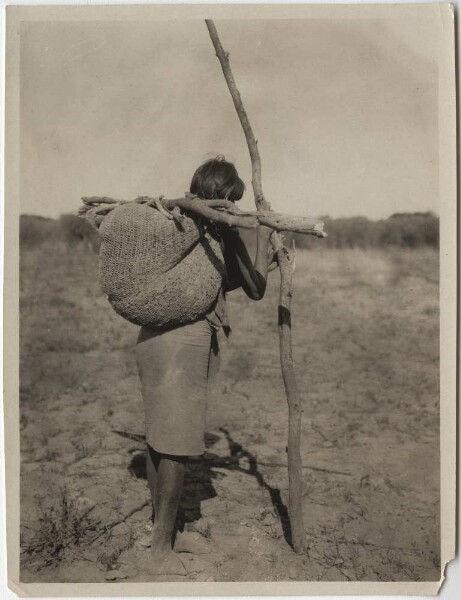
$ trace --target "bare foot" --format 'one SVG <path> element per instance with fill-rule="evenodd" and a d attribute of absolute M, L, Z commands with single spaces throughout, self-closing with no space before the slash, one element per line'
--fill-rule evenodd
<path fill-rule="evenodd" d="M 144 548 L 150 548 L 152 545 L 152 533 L 143 533 L 143 534 L 139 536 L 136 540 L 136 545 L 141 547 Z"/>
<path fill-rule="evenodd" d="M 137 534 L 135 544 L 137 547 L 148 548 L 152 547 L 153 528 L 153 524 L 151 520 L 147 521 L 141 529 Z"/>
<path fill-rule="evenodd" d="M 185 531 L 177 534 L 174 545 L 175 552 L 190 553 L 196 555 L 208 554 L 211 552 L 210 543 L 201 535 L 197 532 L 187 532 Z"/>
<path fill-rule="evenodd" d="M 187 571 L 181 559 L 177 554 L 171 550 L 164 553 L 152 552 L 149 557 L 147 566 L 149 575 L 157 576 L 164 575 L 178 575 L 185 576 L 187 575 Z"/>

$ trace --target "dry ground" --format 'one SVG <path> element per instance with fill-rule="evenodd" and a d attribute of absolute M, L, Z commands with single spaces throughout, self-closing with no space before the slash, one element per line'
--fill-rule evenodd
<path fill-rule="evenodd" d="M 328 250 L 298 251 L 293 312 L 295 357 L 303 404 L 304 511 L 307 553 L 297 556 L 288 545 L 286 452 L 287 412 L 278 359 L 277 310 L 278 274 L 274 272 L 266 298 L 255 304 L 238 291 L 229 294 L 233 333 L 229 342 L 222 341 L 223 365 L 210 422 L 207 455 L 191 462 L 183 500 L 186 529 L 198 531 L 208 540 L 213 553 L 199 558 L 184 555 L 190 571 L 189 580 L 243 581 L 248 580 L 439 580 L 438 254 L 433 250 L 395 251 Z M 133 350 L 138 329 L 114 314 L 98 289 L 96 256 L 89 252 L 46 246 L 21 253 L 21 552 L 23 581 L 99 582 L 109 578 L 143 581 L 148 551 L 138 543 L 149 526 L 150 513 L 145 475 L 142 408 Z"/>

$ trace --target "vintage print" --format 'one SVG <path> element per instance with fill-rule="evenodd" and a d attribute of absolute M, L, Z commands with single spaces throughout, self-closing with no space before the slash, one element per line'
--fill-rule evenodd
<path fill-rule="evenodd" d="M 139 583 L 336 583 L 336 593 L 347 593 L 351 583 L 439 585 L 447 559 L 442 552 L 443 456 L 441 452 L 441 394 L 451 407 L 454 397 L 442 374 L 440 349 L 444 291 L 440 248 L 455 249 L 456 239 L 446 221 L 454 220 L 456 195 L 441 191 L 444 181 L 453 182 L 455 163 L 441 141 L 441 105 L 454 90 L 444 78 L 453 31 L 448 5 L 381 12 L 379 7 L 340 13 L 248 13 L 180 12 L 169 17 L 156 6 L 116 13 L 67 10 L 17 14 L 18 189 L 17 228 L 19 239 L 19 428 L 20 474 L 16 589 L 28 590 L 28 584 L 111 584 L 110 594 L 135 594 Z"/>

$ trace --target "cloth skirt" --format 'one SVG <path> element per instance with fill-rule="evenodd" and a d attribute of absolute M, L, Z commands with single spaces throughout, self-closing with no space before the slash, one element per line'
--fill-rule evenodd
<path fill-rule="evenodd" d="M 193 323 L 167 331 L 156 331 L 143 326 L 138 337 L 136 348 L 136 356 L 144 406 L 147 443 L 157 452 L 172 455 L 192 456 L 201 454 L 204 450 L 204 436 L 206 428 L 207 401 L 219 366 L 219 350 L 216 330 L 205 318 Z"/>

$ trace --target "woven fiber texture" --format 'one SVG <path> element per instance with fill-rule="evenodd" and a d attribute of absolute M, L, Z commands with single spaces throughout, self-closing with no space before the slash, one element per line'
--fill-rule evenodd
<path fill-rule="evenodd" d="M 219 243 L 209 232 L 203 233 L 195 220 L 185 216 L 180 227 L 157 210 L 145 204 L 129 203 L 117 207 L 104 217 L 99 229 L 101 238 L 100 261 L 100 283 L 112 306 L 117 313 L 133 323 L 157 329 L 167 329 L 191 322 L 205 315 L 216 301 L 224 275 L 224 262 Z"/>

